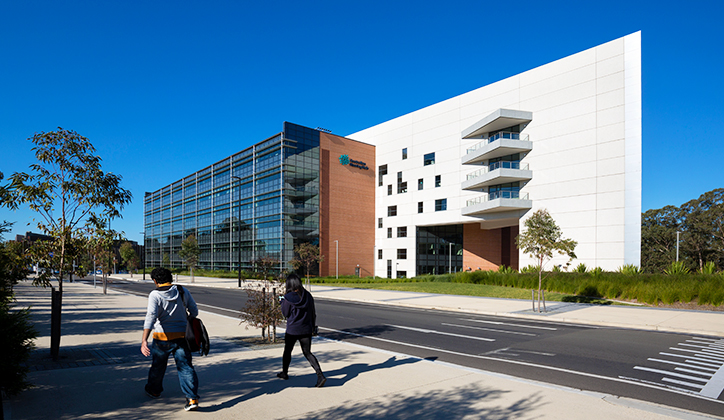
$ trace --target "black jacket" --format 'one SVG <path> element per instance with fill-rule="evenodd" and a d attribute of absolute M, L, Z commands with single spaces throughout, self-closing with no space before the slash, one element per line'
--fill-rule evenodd
<path fill-rule="evenodd" d="M 314 326 L 316 325 L 316 315 L 314 301 L 312 295 L 303 288 L 301 298 L 296 292 L 290 292 L 285 295 L 281 303 L 281 308 L 283 315 L 287 318 L 286 333 L 293 335 L 312 335 Z"/>

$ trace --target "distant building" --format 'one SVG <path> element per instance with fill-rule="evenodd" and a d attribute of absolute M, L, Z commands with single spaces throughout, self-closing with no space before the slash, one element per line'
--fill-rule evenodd
<path fill-rule="evenodd" d="M 241 250 L 241 268 L 251 269 L 254 259 L 269 255 L 282 261 L 278 269 L 288 269 L 295 245 L 305 242 L 317 243 L 325 258 L 319 269 L 321 275 L 349 275 L 397 277 L 497 268 L 503 265 L 517 268 L 536 263 L 516 249 L 515 240 L 529 214 L 540 208 L 547 208 L 567 237 L 578 241 L 577 262 L 611 271 L 625 264 L 640 265 L 641 163 L 641 46 L 638 32 L 343 137 L 285 122 L 281 133 L 145 196 L 146 265 L 158 266 L 166 253 L 175 268 L 183 265 L 177 255 L 184 237 L 195 234 L 202 249 L 200 267 L 236 271 Z"/>

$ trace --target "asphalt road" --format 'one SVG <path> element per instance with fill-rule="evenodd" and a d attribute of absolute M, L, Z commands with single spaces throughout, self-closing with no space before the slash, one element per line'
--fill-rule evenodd
<path fill-rule="evenodd" d="M 724 340 L 712 337 L 588 326 L 441 311 L 335 301 L 316 298 L 317 319 L 321 337 L 338 340 L 482 370 L 584 390 L 606 393 L 724 417 Z M 246 292 L 239 290 L 189 286 L 201 310 L 237 317 L 246 304 Z M 153 288 L 152 284 L 115 282 L 110 286 L 131 293 L 146 296 Z"/>

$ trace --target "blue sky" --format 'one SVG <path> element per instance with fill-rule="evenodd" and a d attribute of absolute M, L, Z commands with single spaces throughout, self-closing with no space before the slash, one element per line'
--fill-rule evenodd
<path fill-rule="evenodd" d="M 142 241 L 144 195 L 281 131 L 283 121 L 330 129 L 335 134 L 346 135 L 636 31 L 642 30 L 643 141 L 643 210 L 681 204 L 715 188 L 724 187 L 720 159 L 724 146 L 724 31 L 719 20 L 724 13 L 723 1 L 514 1 L 271 1 L 267 2 L 217 1 L 0 1 L 0 170 L 7 176 L 17 171 L 27 171 L 34 158 L 28 138 L 37 132 L 62 128 L 74 130 L 90 139 L 103 159 L 103 169 L 123 176 L 123 187 L 131 190 L 135 198 L 112 227 L 123 230 L 129 239 Z M 8 238 L 36 229 L 32 212 L 0 210 L 0 220 L 17 222 Z"/>

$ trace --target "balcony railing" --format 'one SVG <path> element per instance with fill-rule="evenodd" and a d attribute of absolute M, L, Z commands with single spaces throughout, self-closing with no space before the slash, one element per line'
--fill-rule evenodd
<path fill-rule="evenodd" d="M 521 195 L 519 191 L 495 191 L 466 201 L 466 207 L 469 207 L 478 204 L 490 201 L 501 198 L 511 199 L 515 199 L 528 200 L 528 192 Z"/>
<path fill-rule="evenodd" d="M 466 180 L 474 179 L 481 176 L 489 172 L 502 168 L 509 169 L 528 170 L 529 166 L 526 162 L 522 164 L 518 161 L 499 161 L 485 166 L 477 171 L 467 174 Z"/>
<path fill-rule="evenodd" d="M 494 135 L 484 139 L 480 142 L 467 149 L 467 153 L 470 153 L 474 151 L 491 143 L 500 139 L 504 139 L 524 141 L 528 141 L 530 137 L 526 134 L 517 133 L 509 132 L 499 132 Z"/>

